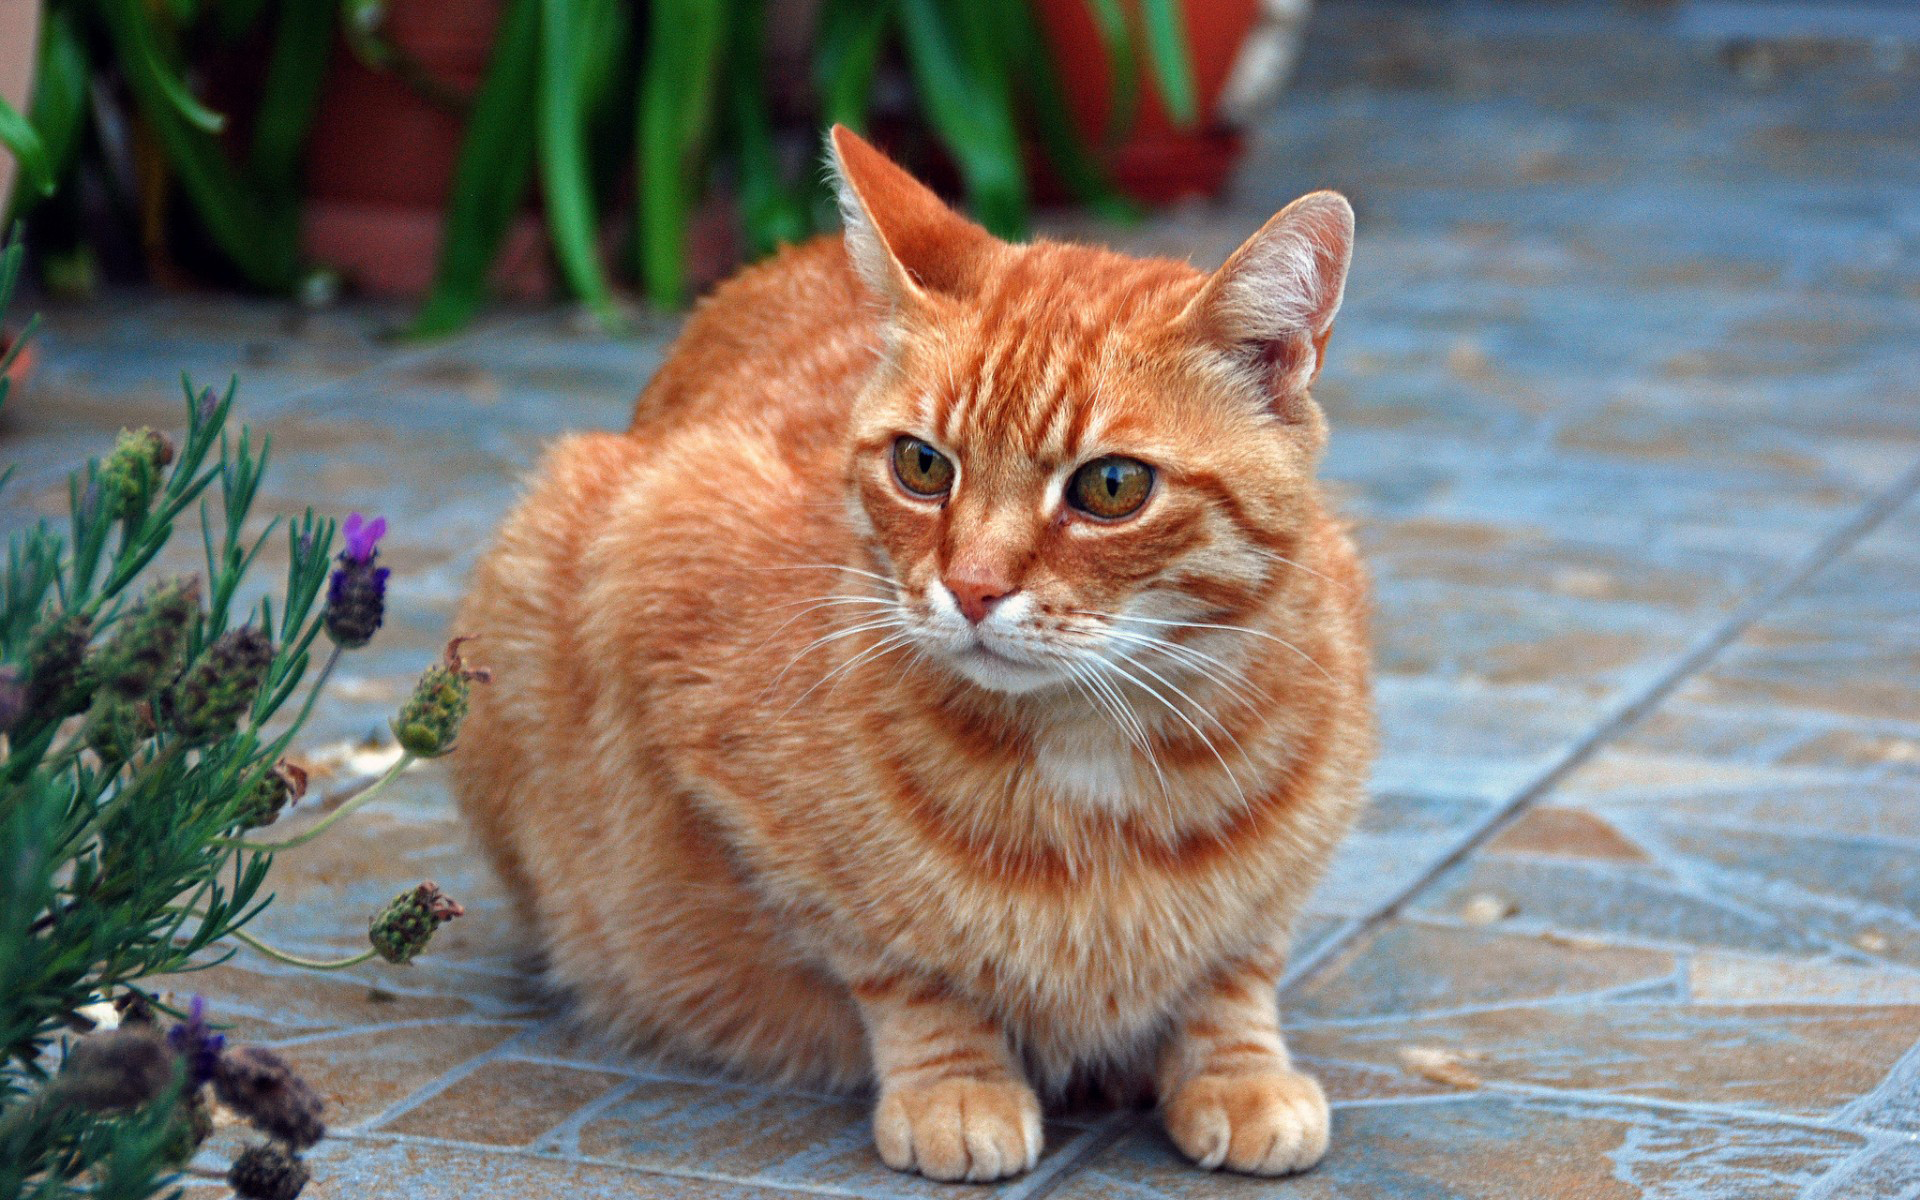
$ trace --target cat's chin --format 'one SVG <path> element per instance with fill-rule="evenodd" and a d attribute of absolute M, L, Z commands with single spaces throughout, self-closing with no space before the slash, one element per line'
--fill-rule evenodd
<path fill-rule="evenodd" d="M 1044 665 L 1022 662 L 994 651 L 977 642 L 962 649 L 942 656 L 950 668 L 968 682 L 987 690 L 1010 695 L 1028 694 L 1061 684 L 1064 680 L 1059 673 Z"/>

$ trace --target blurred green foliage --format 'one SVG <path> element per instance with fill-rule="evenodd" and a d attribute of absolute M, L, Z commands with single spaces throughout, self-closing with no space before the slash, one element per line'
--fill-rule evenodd
<path fill-rule="evenodd" d="M 83 154 L 103 143 L 97 84 L 108 80 L 154 145 L 215 251 L 251 286 L 286 294 L 301 282 L 299 167 L 337 35 L 369 67 L 392 72 L 468 117 L 434 285 L 415 325 L 419 333 L 445 332 L 468 322 L 485 302 L 489 275 L 515 218 L 536 194 L 564 285 L 611 326 L 615 277 L 633 277 L 654 304 L 676 308 L 688 298 L 687 248 L 693 212 L 716 172 L 730 177 L 748 250 L 761 255 L 831 223 L 817 136 L 835 121 L 864 131 L 887 63 L 903 63 L 913 114 L 953 162 L 974 215 L 1004 237 L 1024 234 L 1031 195 L 1026 146 L 1034 143 L 1073 196 L 1110 214 L 1130 213 L 1075 126 L 1031 0 L 823 0 L 811 33 L 810 154 L 797 156 L 779 133 L 797 114 L 777 111 L 766 84 L 768 17 L 787 13 L 765 0 L 508 0 L 486 76 L 473 96 L 450 96 L 382 35 L 386 0 L 48 0 L 36 90 L 29 115 L 0 104 L 0 136 L 24 169 L 18 212 L 61 202 Z M 1196 121 L 1194 89 L 1179 0 L 1085 0 L 1112 68 L 1111 137 L 1125 131 L 1138 107 L 1141 59 L 1177 124 Z M 193 86 L 209 53 L 243 44 L 270 46 L 263 84 L 243 120 L 213 111 Z M 604 240 L 602 212 L 632 211 L 628 235 Z M 137 217 L 143 198 L 122 195 L 120 209 Z"/>

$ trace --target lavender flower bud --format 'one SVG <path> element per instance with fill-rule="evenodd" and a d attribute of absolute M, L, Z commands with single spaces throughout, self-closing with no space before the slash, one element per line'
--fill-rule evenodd
<path fill-rule="evenodd" d="M 295 1200 L 309 1180 L 309 1172 L 298 1156 L 268 1144 L 247 1146 L 236 1158 L 227 1173 L 227 1183 L 241 1200 Z"/>
<path fill-rule="evenodd" d="M 117 766 L 130 760 L 142 744 L 156 733 L 151 703 L 125 701 L 109 695 L 102 695 L 92 706 L 83 733 L 85 744 L 108 766 Z M 110 831 L 103 828 L 103 838 Z"/>
<path fill-rule="evenodd" d="M 239 829 L 250 830 L 272 824 L 288 804 L 295 802 L 304 795 L 307 785 L 307 772 L 296 764 L 283 760 L 263 776 L 248 790 L 237 811 L 235 820 Z"/>
<path fill-rule="evenodd" d="M 82 615 L 70 614 L 43 624 L 31 637 L 27 657 L 27 713 L 36 721 L 57 720 L 83 710 L 90 695 L 83 668 L 92 632 L 90 619 Z"/>
<path fill-rule="evenodd" d="M 93 1112 L 127 1111 L 149 1103 L 164 1093 L 173 1080 L 178 1062 L 161 1033 L 145 1026 L 118 1029 L 81 1038 L 70 1048 L 54 1086 L 59 1099 Z"/>
<path fill-rule="evenodd" d="M 171 697 L 171 721 L 176 731 L 192 745 L 219 740 L 231 733 L 253 702 L 275 653 L 270 640 L 258 630 L 248 625 L 221 635 L 176 686 Z"/>
<path fill-rule="evenodd" d="M 258 1047 L 245 1047 L 222 1054 L 211 1080 L 218 1099 L 262 1131 L 300 1150 L 310 1146 L 323 1138 L 325 1131 L 321 1118 L 322 1099 L 277 1053 Z"/>
<path fill-rule="evenodd" d="M 199 579 L 188 576 L 158 583 L 120 620 L 109 643 L 103 648 L 96 674 L 101 688 L 114 699 L 129 702 L 145 701 L 172 672 L 190 626 L 199 611 Z"/>
<path fill-rule="evenodd" d="M 451 751 L 469 709 L 471 682 L 490 682 L 491 675 L 483 669 L 468 669 L 459 653 L 459 647 L 467 638 L 456 638 L 448 644 L 444 662 L 424 672 L 393 723 L 393 730 L 402 748 L 420 758 L 437 758 Z"/>
<path fill-rule="evenodd" d="M 442 894 L 435 882 L 427 881 L 398 895 L 372 919 L 369 935 L 370 942 L 382 958 L 391 963 L 400 964 L 406 963 L 423 951 L 439 925 L 465 914 L 462 906 Z"/>
<path fill-rule="evenodd" d="M 188 1162 L 212 1133 L 214 1125 L 213 1116 L 202 1090 L 194 1088 L 187 1092 L 176 1102 L 162 1150 L 164 1160 L 176 1167 Z"/>
<path fill-rule="evenodd" d="M 174 449 L 165 436 L 149 428 L 122 431 L 112 452 L 101 466 L 99 478 L 111 508 L 111 515 L 117 518 L 136 518 L 144 515 L 150 499 L 159 486 L 164 468 L 173 461 Z"/>
<path fill-rule="evenodd" d="M 384 601 L 388 569 L 377 566 L 377 543 L 387 530 L 384 517 L 366 522 L 359 513 L 352 513 L 343 526 L 346 547 L 337 557 L 338 565 L 330 577 L 324 620 L 328 637 L 342 649 L 355 649 L 367 644 L 382 625 L 384 614 Z"/>
<path fill-rule="evenodd" d="M 167 1044 L 186 1066 L 188 1087 L 196 1090 L 213 1079 L 226 1043 L 224 1035 L 213 1032 L 204 1018 L 205 1006 L 203 997 L 194 994 L 191 1001 L 188 1019 L 173 1026 L 166 1035 Z"/>

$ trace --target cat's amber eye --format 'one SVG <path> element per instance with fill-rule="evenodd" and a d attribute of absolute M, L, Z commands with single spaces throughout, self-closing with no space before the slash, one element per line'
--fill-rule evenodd
<path fill-rule="evenodd" d="M 951 487 L 955 469 L 948 458 L 920 439 L 903 435 L 895 441 L 892 454 L 892 466 L 897 479 L 908 492 L 921 497 L 934 498 L 944 495 Z"/>
<path fill-rule="evenodd" d="M 1080 512 L 1104 520 L 1117 520 L 1132 515 L 1144 505 L 1153 488 L 1154 473 L 1151 467 L 1137 460 L 1120 456 L 1106 456 L 1083 465 L 1068 482 L 1066 496 L 1068 503 Z"/>

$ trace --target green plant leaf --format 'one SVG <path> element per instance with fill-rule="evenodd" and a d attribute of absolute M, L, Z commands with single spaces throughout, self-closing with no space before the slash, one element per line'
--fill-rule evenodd
<path fill-rule="evenodd" d="M 1145 27 L 1147 44 L 1160 94 L 1174 125 L 1182 130 L 1195 128 L 1199 121 L 1190 52 L 1180 0 L 1140 0 Z"/>
<path fill-rule="evenodd" d="M 734 20 L 728 65 L 728 111 L 731 141 L 739 160 L 740 208 L 750 254 L 756 258 L 771 253 L 781 245 L 796 243 L 811 230 L 803 197 L 782 178 L 765 89 L 765 11 L 758 3 L 743 3 Z"/>
<path fill-rule="evenodd" d="M 989 14 L 968 0 L 901 0 L 901 15 L 908 58 L 928 119 L 961 168 L 973 213 L 989 230 L 1005 238 L 1023 238 L 1027 230 L 1027 193 L 1006 60 L 993 46 Z"/>
<path fill-rule="evenodd" d="M 1110 81 L 1109 110 L 1104 137 L 1109 144 L 1118 141 L 1131 129 L 1137 116 L 1139 100 L 1139 65 L 1133 27 L 1120 0 L 1085 0 L 1102 40 Z"/>
<path fill-rule="evenodd" d="M 272 56 L 266 76 L 265 91 L 255 115 L 248 174 L 254 183 L 268 194 L 292 202 L 296 188 L 301 158 L 313 125 L 332 48 L 336 6 L 333 0 L 283 0 L 275 6 L 278 11 Z"/>
<path fill-rule="evenodd" d="M 637 241 L 642 276 L 649 299 L 664 309 L 684 304 L 687 290 L 686 254 L 690 217 L 715 108 L 715 84 L 724 42 L 724 25 L 729 14 L 724 0 L 657 0 L 651 7 L 649 38 L 639 95 L 636 133 L 639 200 Z"/>
<path fill-rule="evenodd" d="M 146 76 L 150 86 L 189 124 L 207 134 L 219 133 L 225 127 L 225 118 L 199 102 L 171 65 L 165 62 L 152 23 L 151 11 L 143 4 L 123 4 L 117 6 L 117 15 L 123 27 L 128 71 Z"/>
<path fill-rule="evenodd" d="M 503 18 L 491 63 L 476 100 L 462 144 L 432 289 L 412 329 L 416 335 L 430 335 L 453 331 L 471 320 L 483 302 L 488 276 L 502 242 L 525 202 L 534 159 L 534 131 L 525 114 L 534 107 L 539 61 L 542 0 L 514 0 Z"/>
<path fill-rule="evenodd" d="M 54 180 L 43 141 L 30 122 L 3 98 L 0 98 L 0 143 L 4 143 L 12 152 L 18 164 L 23 179 L 42 195 L 50 195 L 54 189 Z"/>
<path fill-rule="evenodd" d="M 826 128 L 839 123 L 857 132 L 865 132 L 873 84 L 894 16 L 893 4 L 871 0 L 827 0 L 820 17 L 814 55 L 814 83 L 822 102 L 821 124 Z"/>
<path fill-rule="evenodd" d="M 152 42 L 152 30 L 141 0 L 100 0 L 99 12 L 140 113 L 147 118 L 190 202 L 217 246 L 253 285 L 283 293 L 297 282 L 299 265 L 297 214 L 290 203 L 277 203 L 248 186 L 218 143 L 205 128 L 188 120 L 171 98 L 167 72 L 160 68 Z"/>
<path fill-rule="evenodd" d="M 620 324 L 613 308 L 611 289 L 598 255 L 596 210 L 586 152 L 586 136 L 582 74 L 578 69 L 592 0 L 543 0 L 539 41 L 540 55 L 536 104 L 538 123 L 537 145 L 550 236 L 563 273 L 572 291 L 591 308 L 604 327 L 614 330 Z"/>
<path fill-rule="evenodd" d="M 62 9 L 47 11 L 33 100 L 33 122 L 46 148 L 49 170 L 56 184 L 67 173 L 76 154 L 88 118 L 91 69 L 85 44 L 76 31 L 70 15 Z"/>
<path fill-rule="evenodd" d="M 1074 122 L 1053 59 L 1031 5 L 1025 0 L 988 0 L 998 21 L 997 38 L 1015 65 L 1020 90 L 1050 164 L 1075 197 L 1110 219 L 1125 220 L 1136 218 L 1139 210 L 1117 192 L 1103 167 L 1092 156 Z"/>

